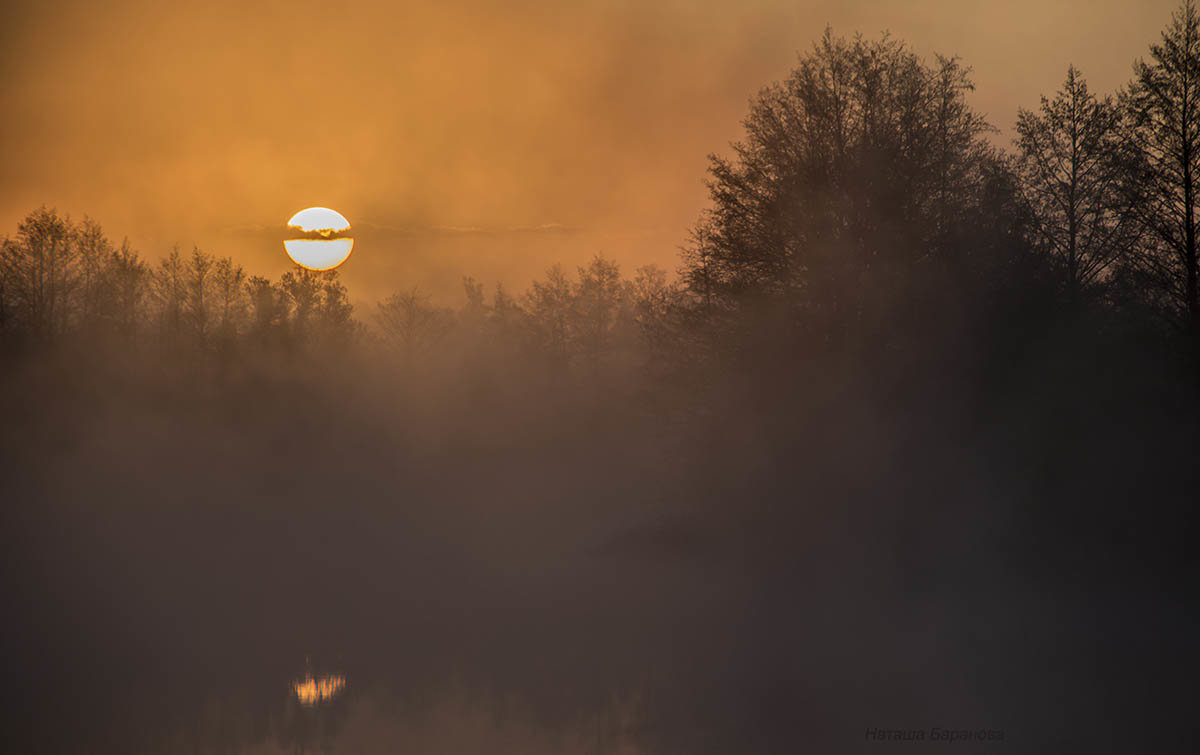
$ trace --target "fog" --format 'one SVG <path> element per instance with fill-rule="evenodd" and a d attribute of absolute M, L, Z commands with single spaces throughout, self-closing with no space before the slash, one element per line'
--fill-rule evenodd
<path fill-rule="evenodd" d="M 1192 4 L 974 5 L 926 2 L 790 5 L 519 4 L 143 7 L 55 3 L 15 8 L 3 34 L 4 108 L 0 169 L 0 574 L 1 750 L 26 753 L 838 753 L 949 746 L 957 752 L 1191 752 L 1196 568 L 1192 550 L 1200 441 L 1200 313 L 1192 174 L 1173 162 L 1177 136 L 1200 153 L 1199 107 L 1153 96 L 1156 82 L 1200 82 L 1200 15 Z M 320 203 L 351 219 L 352 257 L 332 272 L 289 265 L 282 224 L 296 210 Z M 1192 45 L 1152 50 L 1161 33 Z"/>
<path fill-rule="evenodd" d="M 448 353 L 400 365 L 363 345 L 350 353 L 245 357 L 228 364 L 158 356 L 49 360 L 7 370 L 4 395 L 5 605 L 6 739 L 23 752 L 275 752 L 324 743 L 335 752 L 590 752 L 867 751 L 887 745 L 863 738 L 870 728 L 1000 729 L 1004 742 L 956 742 L 969 753 L 1071 740 L 1098 747 L 1170 736 L 1184 719 L 1192 608 L 1174 598 L 1190 578 L 1178 561 L 1188 548 L 1172 525 L 1179 490 L 1194 482 L 1194 430 L 1157 411 L 1070 422 L 1052 441 L 1036 390 L 1024 383 L 969 396 L 958 378 L 937 377 L 938 395 L 903 387 L 913 375 L 869 375 L 834 358 L 808 368 L 763 355 L 694 379 L 623 366 L 614 374 Z M 347 692 L 316 726 L 289 699 L 288 683 L 311 665 L 346 676 Z M 1064 485 L 1033 470 L 1049 457 L 1062 461 Z M 1147 389 L 1145 377 L 1117 381 L 1125 400 Z M 1160 521 L 1141 519 L 1143 500 L 1164 512 Z"/>

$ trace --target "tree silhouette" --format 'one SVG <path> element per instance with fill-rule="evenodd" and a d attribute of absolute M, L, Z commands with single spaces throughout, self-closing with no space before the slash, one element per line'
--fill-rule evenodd
<path fill-rule="evenodd" d="M 1139 60 L 1134 67 L 1134 78 L 1122 99 L 1131 116 L 1130 143 L 1148 167 L 1137 213 L 1149 236 L 1134 264 L 1147 295 L 1200 334 L 1200 307 L 1196 229 L 1197 180 L 1200 169 L 1200 15 L 1193 0 L 1186 0 L 1173 15 L 1160 43 L 1150 46 L 1151 61 Z"/>
<path fill-rule="evenodd" d="M 55 210 L 43 207 L 34 211 L 18 224 L 16 240 L 6 238 L 0 251 L 0 275 L 6 300 L 6 319 L 37 341 L 54 339 L 67 331 L 72 319 L 72 298 L 79 281 L 79 246 L 76 232 L 68 218 L 59 216 Z"/>
<path fill-rule="evenodd" d="M 102 310 L 120 333 L 133 340 L 145 315 L 144 306 L 147 297 L 150 272 L 148 268 L 126 241 L 110 257 L 104 278 L 106 295 L 102 300 Z"/>
<path fill-rule="evenodd" d="M 377 305 L 376 321 L 387 344 L 409 359 L 426 353 L 444 338 L 454 325 L 453 312 L 432 305 L 426 296 L 413 289 L 406 293 L 394 295 Z"/>
<path fill-rule="evenodd" d="M 184 320 L 188 294 L 186 264 L 177 245 L 151 274 L 151 296 L 156 306 L 160 335 L 169 342 L 174 342 L 184 328 Z"/>
<path fill-rule="evenodd" d="M 112 246 L 105 237 L 101 228 L 94 220 L 85 217 L 83 221 L 75 230 L 79 256 L 78 273 L 78 316 L 84 325 L 94 325 L 102 305 L 100 300 L 104 297 L 107 282 L 105 277 L 113 252 Z"/>
<path fill-rule="evenodd" d="M 582 354 L 593 360 L 599 358 L 609 347 L 619 324 L 628 298 L 618 265 L 598 255 L 586 266 L 579 268 L 577 281 L 573 287 L 572 315 L 571 320 L 572 334 Z"/>
<path fill-rule="evenodd" d="M 353 311 L 345 287 L 340 281 L 336 270 L 314 271 L 298 267 L 293 271 L 286 273 L 281 277 L 279 288 L 285 296 L 290 316 L 290 336 L 296 345 L 311 344 L 327 345 L 345 343 L 354 332 Z"/>
<path fill-rule="evenodd" d="M 222 258 L 215 263 L 212 273 L 213 296 L 218 314 L 217 330 L 219 340 L 223 348 L 230 348 L 245 327 L 248 316 L 248 294 L 246 288 L 246 274 L 242 267 L 234 264 L 231 258 Z"/>
<path fill-rule="evenodd" d="M 214 294 L 213 289 L 213 274 L 214 260 L 202 252 L 195 247 L 186 265 L 186 277 L 185 281 L 186 293 L 183 309 L 188 330 L 198 345 L 203 346 L 208 344 Z"/>
<path fill-rule="evenodd" d="M 547 272 L 543 281 L 534 281 L 522 298 L 522 303 L 527 313 L 534 340 L 538 347 L 556 361 L 565 364 L 569 358 L 572 312 L 572 286 L 560 265 L 554 265 Z"/>
<path fill-rule="evenodd" d="M 249 334 L 252 340 L 259 346 L 280 345 L 284 338 L 283 330 L 286 325 L 288 313 L 287 294 L 265 277 L 259 276 L 252 276 L 244 283 L 251 313 L 250 317 Z"/>
<path fill-rule="evenodd" d="M 693 294 L 707 305 L 728 310 L 765 297 L 790 310 L 795 325 L 829 335 L 865 319 L 902 285 L 902 279 L 915 265 L 949 264 L 960 248 L 957 237 L 985 190 L 987 173 L 999 157 L 983 138 L 991 127 L 965 103 L 964 94 L 973 88 L 968 73 L 956 60 L 939 57 L 931 66 L 888 36 L 876 41 L 837 39 L 829 30 L 786 80 L 760 91 L 745 121 L 746 139 L 734 145 L 734 160 L 711 156 L 710 205 L 685 252 L 684 276 Z"/>
<path fill-rule="evenodd" d="M 1070 299 L 1106 279 L 1114 260 L 1136 242 L 1139 231 L 1132 212 L 1129 182 L 1132 166 L 1127 155 L 1123 155 L 1122 112 L 1110 96 L 1097 100 L 1076 68 L 1071 65 L 1062 88 L 1052 100 L 1043 96 L 1038 112 L 1020 109 L 1017 123 L 1016 162 L 1022 193 L 1031 211 L 1039 246 L 1057 263 Z"/>

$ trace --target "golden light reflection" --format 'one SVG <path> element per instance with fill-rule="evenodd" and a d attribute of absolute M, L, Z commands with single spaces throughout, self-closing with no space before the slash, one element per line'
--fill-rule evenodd
<path fill-rule="evenodd" d="M 326 239 L 290 239 L 284 241 L 285 250 L 292 260 L 303 267 L 316 271 L 330 270 L 344 263 L 350 255 L 353 248 L 353 238 Z"/>
<path fill-rule="evenodd" d="M 345 688 L 345 677 L 338 675 L 322 676 L 315 678 L 310 674 L 303 679 L 295 681 L 293 685 L 293 692 L 302 705 L 314 705 L 331 700 Z"/>

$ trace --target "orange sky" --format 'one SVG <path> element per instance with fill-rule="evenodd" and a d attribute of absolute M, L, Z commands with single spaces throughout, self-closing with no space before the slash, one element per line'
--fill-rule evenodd
<path fill-rule="evenodd" d="M 229 1 L 177 4 L 153 0 L 44 1 L 6 8 L 0 44 L 0 233 L 13 233 L 20 216 L 43 203 L 78 217 L 89 213 L 116 239 L 127 235 L 145 256 L 157 259 L 174 242 L 237 258 L 250 272 L 277 276 L 289 263 L 273 231 L 303 206 L 324 205 L 342 211 L 356 227 L 356 250 L 342 272 L 356 299 L 369 301 L 414 286 L 436 295 L 454 292 L 463 273 L 520 288 L 554 260 L 572 266 L 601 251 L 630 268 L 650 261 L 674 270 L 677 249 L 704 203 L 706 153 L 726 150 L 756 89 L 783 76 L 829 22 L 837 33 L 890 31 L 923 54 L 958 54 L 975 69 L 976 105 L 1010 136 L 1016 109 L 1057 88 L 1070 62 L 1080 67 L 1095 90 L 1112 90 L 1129 79 L 1130 67 L 1166 25 L 1176 0 L 1020 0 L 977 2 L 937 0 L 605 0 Z"/>

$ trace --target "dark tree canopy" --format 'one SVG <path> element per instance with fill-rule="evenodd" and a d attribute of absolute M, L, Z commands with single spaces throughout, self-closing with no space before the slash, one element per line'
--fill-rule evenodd
<path fill-rule="evenodd" d="M 685 277 L 691 291 L 708 306 L 734 307 L 755 295 L 785 300 L 805 327 L 840 328 L 854 321 L 900 285 L 900 279 L 915 266 L 957 264 L 953 258 L 966 253 L 959 242 L 964 223 L 974 221 L 992 183 L 999 157 L 984 138 L 991 128 L 965 101 L 973 87 L 968 70 L 955 59 L 939 57 L 929 65 L 901 43 L 886 36 L 875 41 L 836 38 L 829 30 L 785 81 L 762 90 L 752 103 L 744 140 L 734 145 L 734 159 L 712 157 L 711 207 L 698 226 L 685 260 Z"/>

